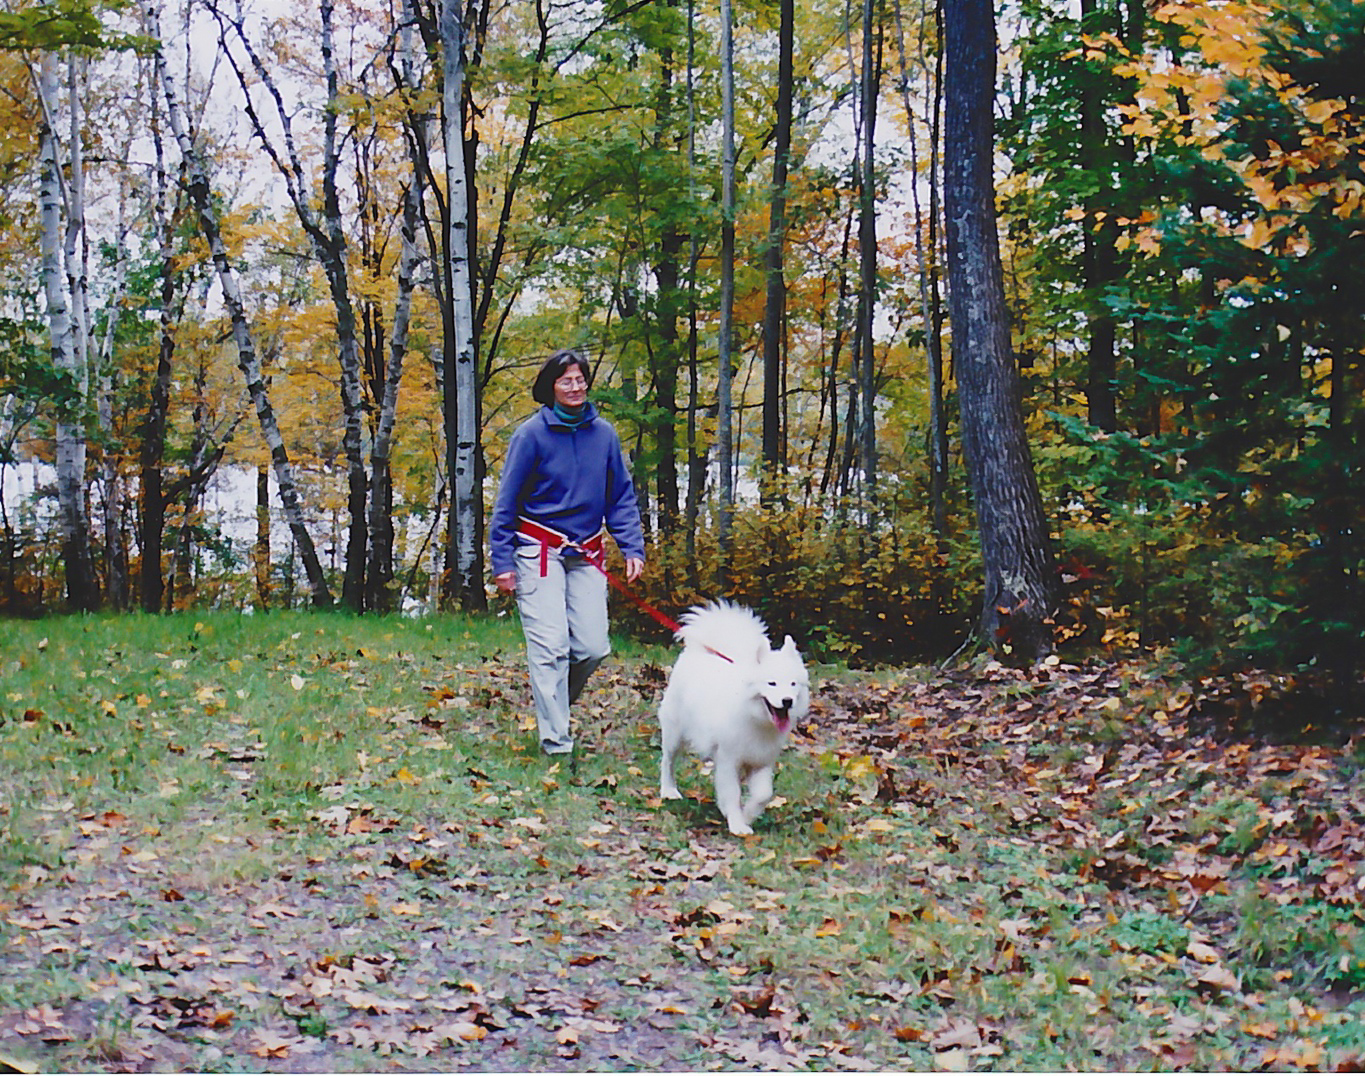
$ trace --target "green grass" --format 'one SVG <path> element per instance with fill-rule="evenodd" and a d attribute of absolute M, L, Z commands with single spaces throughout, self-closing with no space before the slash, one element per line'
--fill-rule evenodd
<path fill-rule="evenodd" d="M 1268 765 L 1254 779 L 1142 745 L 1143 699 L 1124 697 L 1127 735 L 1114 739 L 1115 711 L 1039 685 L 943 683 L 924 670 L 872 674 L 817 668 L 815 717 L 781 761 L 776 802 L 747 841 L 726 834 L 698 766 L 682 769 L 683 802 L 658 801 L 655 708 L 672 651 L 622 641 L 575 711 L 581 749 L 574 767 L 538 755 L 515 620 L 383 619 L 311 614 L 60 618 L 4 625 L 0 675 L 0 1061 L 47 1070 L 722 1069 L 739 1067 L 830 1069 L 1237 1069 L 1359 1062 L 1365 956 L 1359 903 L 1319 895 L 1312 882 L 1344 868 L 1317 845 L 1338 791 L 1348 803 L 1354 769 L 1314 782 Z M 1037 740 L 1007 742 L 1023 721 L 1038 723 Z M 1205 859 L 1224 874 L 1214 885 L 1196 874 Z"/>

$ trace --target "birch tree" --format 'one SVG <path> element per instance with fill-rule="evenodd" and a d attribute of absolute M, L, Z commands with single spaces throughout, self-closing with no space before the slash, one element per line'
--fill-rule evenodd
<path fill-rule="evenodd" d="M 59 516 L 68 605 L 80 611 L 97 607 L 99 596 L 91 548 L 85 498 L 86 435 L 84 421 L 88 392 L 88 375 L 80 319 L 79 291 L 69 295 L 69 275 L 80 222 L 75 216 L 83 207 L 71 200 L 63 187 L 61 153 L 56 128 L 59 93 L 58 56 L 46 51 L 39 60 L 35 79 L 42 109 L 42 128 L 40 132 L 41 275 L 46 303 L 53 367 L 68 380 L 75 392 L 76 406 L 59 413 L 56 428 L 56 464 Z M 73 140 L 69 148 L 74 171 L 79 176 L 79 125 L 73 125 Z M 67 206 L 67 240 L 62 238 L 63 204 Z"/>
<path fill-rule="evenodd" d="M 398 290 L 388 346 L 388 355 L 371 454 L 370 494 L 368 507 L 370 539 L 366 577 L 366 603 L 368 607 L 387 612 L 392 606 L 391 584 L 394 576 L 391 463 L 399 387 L 407 351 L 415 273 L 422 256 L 417 239 L 420 195 L 420 167 L 413 160 L 410 180 L 404 191 L 400 233 L 401 246 L 398 265 Z M 404 0 L 402 22 L 399 28 L 399 47 L 403 86 L 414 85 L 413 32 L 410 0 Z"/>
<path fill-rule="evenodd" d="M 472 208 L 468 191 L 463 120 L 465 88 L 465 33 L 458 0 L 442 0 L 438 30 L 443 60 L 442 113 L 446 189 L 443 274 L 446 280 L 445 339 L 443 358 L 448 471 L 451 490 L 447 543 L 445 598 L 468 610 L 486 605 L 482 576 L 481 491 L 479 480 L 478 373 L 475 352 L 470 230 Z"/>
<path fill-rule="evenodd" d="M 364 462 L 360 351 L 347 262 L 348 248 L 338 186 L 339 161 L 337 119 L 341 106 L 333 33 L 333 0 L 320 0 L 320 50 L 327 97 L 322 109 L 323 151 L 321 186 L 322 213 L 319 217 L 293 132 L 292 111 L 247 34 L 241 13 L 229 14 L 216 4 L 211 9 L 221 24 L 231 29 L 275 108 L 275 118 L 282 132 L 282 146 L 276 146 L 253 102 L 247 75 L 230 51 L 228 55 L 245 99 L 245 110 L 258 141 L 285 181 L 288 197 L 326 279 L 336 318 L 339 377 L 338 381 L 343 415 L 343 453 L 346 462 L 349 524 L 342 590 L 342 604 L 355 611 L 363 610 L 367 538 L 367 481 Z"/>
<path fill-rule="evenodd" d="M 110 448 L 113 442 L 113 411 L 116 383 L 114 367 L 114 342 L 126 286 L 126 225 L 123 201 L 121 196 L 117 237 L 113 246 L 116 252 L 115 277 L 111 298 L 106 307 L 106 314 L 96 366 L 99 376 L 97 399 L 99 429 L 106 446 L 101 459 L 104 548 L 107 600 L 113 608 L 121 611 L 127 608 L 129 597 L 127 550 L 123 540 L 124 500 L 116 455 Z"/>
<path fill-rule="evenodd" d="M 154 56 L 156 74 L 167 109 L 167 121 L 182 155 L 187 192 L 198 214 L 201 231 L 208 246 L 231 323 L 238 360 L 265 441 L 270 453 L 280 499 L 309 583 L 313 605 L 327 608 L 333 601 L 315 547 L 305 525 L 301 501 L 292 466 L 269 396 L 236 274 L 226 252 L 205 166 L 198 152 L 186 122 L 178 90 L 165 59 L 164 47 L 157 47 Z M 149 33 L 155 38 L 161 39 L 156 9 L 148 10 Z"/>

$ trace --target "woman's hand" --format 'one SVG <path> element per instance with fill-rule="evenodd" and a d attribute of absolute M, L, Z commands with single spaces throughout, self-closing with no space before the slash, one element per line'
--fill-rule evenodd
<path fill-rule="evenodd" d="M 494 576 L 494 581 L 498 589 L 504 593 L 514 593 L 516 589 L 516 585 L 517 579 L 515 570 Z"/>
<path fill-rule="evenodd" d="M 642 575 L 645 567 L 645 559 L 632 557 L 625 560 L 626 581 L 632 583 L 639 579 Z"/>

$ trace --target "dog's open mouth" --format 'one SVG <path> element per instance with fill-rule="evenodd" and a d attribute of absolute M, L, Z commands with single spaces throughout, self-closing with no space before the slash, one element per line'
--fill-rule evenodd
<path fill-rule="evenodd" d="M 772 721 L 779 732 L 784 733 L 788 731 L 791 721 L 790 706 L 776 707 L 770 702 L 765 701 Z"/>

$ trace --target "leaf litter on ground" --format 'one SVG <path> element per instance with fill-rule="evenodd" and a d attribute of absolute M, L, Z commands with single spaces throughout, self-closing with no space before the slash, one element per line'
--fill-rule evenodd
<path fill-rule="evenodd" d="M 817 670 L 816 704 L 781 763 L 777 800 L 751 840 L 734 840 L 718 821 L 703 772 L 684 775 L 686 802 L 659 802 L 654 711 L 670 654 L 631 647 L 595 680 L 578 713 L 583 744 L 576 768 L 538 757 L 528 723 L 529 699 L 513 626 L 274 617 L 177 619 L 140 651 L 114 621 L 40 649 L 8 643 L 0 763 L 7 796 L 0 917 L 0 1034 L 13 1061 L 55 1071 L 215 1071 L 782 1069 L 1357 1069 L 1363 1056 L 1365 810 L 1357 749 L 1227 742 L 1196 728 L 1202 688 L 1140 663 L 1049 664 L 1027 672 L 987 662 L 953 672 Z M 54 659 L 90 672 L 63 679 Z"/>

